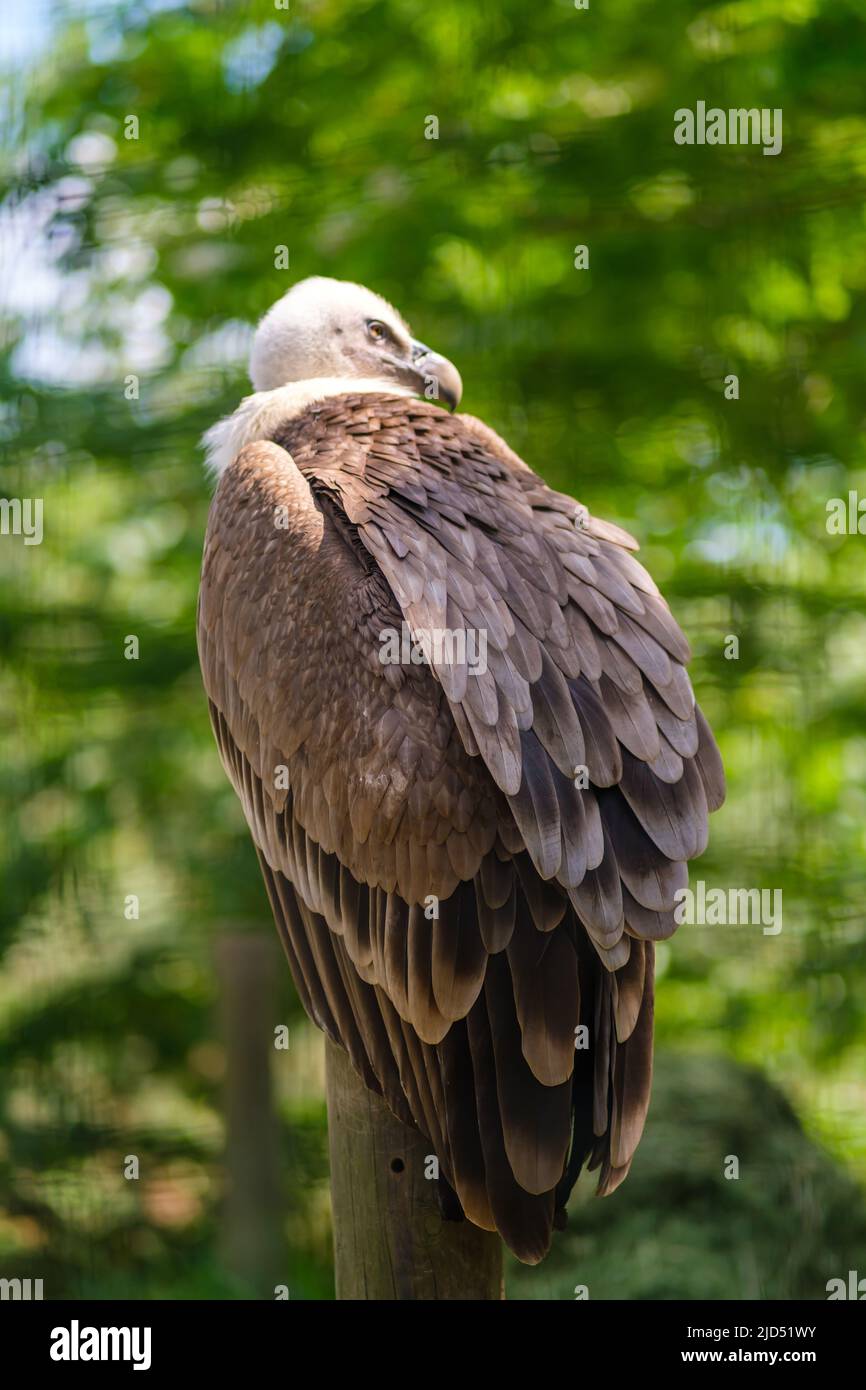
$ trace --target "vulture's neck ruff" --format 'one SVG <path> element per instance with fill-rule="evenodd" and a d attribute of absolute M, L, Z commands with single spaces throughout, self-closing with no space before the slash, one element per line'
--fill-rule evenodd
<path fill-rule="evenodd" d="M 323 377 L 289 383 L 273 390 L 256 392 L 244 398 L 233 414 L 219 421 L 206 432 L 202 441 L 206 451 L 206 470 L 217 480 L 246 444 L 272 439 L 278 427 L 300 415 L 316 402 L 340 395 L 376 393 L 411 398 L 414 393 L 409 387 L 380 379 Z"/>

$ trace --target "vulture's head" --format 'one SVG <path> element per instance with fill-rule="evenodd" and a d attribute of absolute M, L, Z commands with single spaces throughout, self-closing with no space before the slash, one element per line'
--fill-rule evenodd
<path fill-rule="evenodd" d="M 462 380 L 454 364 L 413 338 L 401 315 L 382 298 L 359 284 L 312 276 L 294 285 L 262 318 L 255 332 L 250 359 L 250 375 L 255 391 L 269 391 L 290 383 L 320 378 L 362 379 L 396 383 L 418 395 L 441 400 L 454 410 L 462 395 Z"/>

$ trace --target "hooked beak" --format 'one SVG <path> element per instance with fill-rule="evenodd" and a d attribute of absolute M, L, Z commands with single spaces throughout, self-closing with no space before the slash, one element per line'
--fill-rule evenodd
<path fill-rule="evenodd" d="M 455 410 L 462 396 L 462 380 L 456 367 L 446 358 L 438 354 L 422 343 L 413 339 L 411 343 L 411 370 L 419 385 L 419 391 L 426 399 L 441 400 L 448 406 L 449 410 Z"/>

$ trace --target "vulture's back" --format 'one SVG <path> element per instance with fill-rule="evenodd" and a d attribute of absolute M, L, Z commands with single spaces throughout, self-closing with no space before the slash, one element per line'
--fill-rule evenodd
<path fill-rule="evenodd" d="M 677 891 L 687 885 L 686 862 L 705 848 L 708 812 L 721 804 L 725 786 L 719 757 L 684 670 L 689 648 L 625 534 L 548 487 L 481 423 L 402 396 L 348 394 L 324 400 L 278 426 L 271 441 L 246 445 L 220 481 L 207 530 L 199 615 L 199 652 L 221 758 L 244 807 L 296 985 L 308 1015 L 347 1051 L 366 1084 L 429 1139 L 468 1218 L 499 1232 L 521 1260 L 539 1261 L 582 1165 L 600 1169 L 599 1192 L 610 1193 L 627 1174 L 646 1116 L 651 1082 L 654 942 L 672 935 Z"/>

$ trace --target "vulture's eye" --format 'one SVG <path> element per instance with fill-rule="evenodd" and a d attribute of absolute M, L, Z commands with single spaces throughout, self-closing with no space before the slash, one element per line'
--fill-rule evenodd
<path fill-rule="evenodd" d="M 368 335 L 373 341 L 377 342 L 385 340 L 388 336 L 388 331 L 385 325 L 379 321 L 372 320 L 367 322 L 367 331 Z"/>

